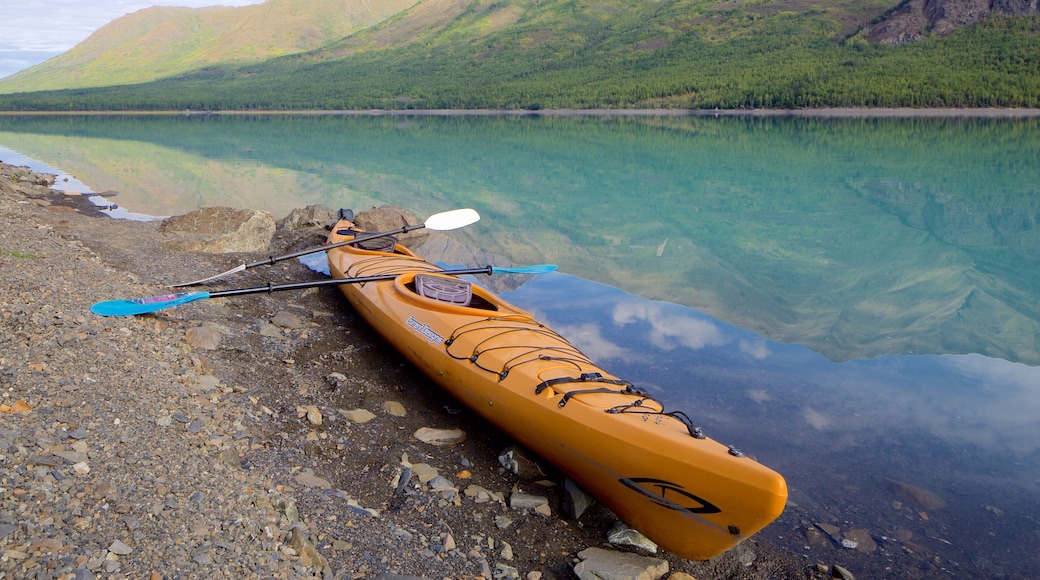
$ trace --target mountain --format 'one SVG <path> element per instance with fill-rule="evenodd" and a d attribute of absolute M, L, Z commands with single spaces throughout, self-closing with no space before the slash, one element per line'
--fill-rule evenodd
<path fill-rule="evenodd" d="M 313 50 L 380 22 L 412 5 L 416 0 L 269 0 L 261 4 L 238 7 L 217 6 L 197 9 L 165 6 L 143 9 L 114 20 L 62 55 L 0 81 L 0 92 L 15 92 L 94 87 L 148 82 L 215 65 L 238 65 L 255 63 L 276 57 Z"/>
<path fill-rule="evenodd" d="M 994 4 L 1024 2 L 1018 17 L 993 9 L 974 21 L 943 17 L 980 0 L 825 0 L 403 0 L 367 0 L 269 0 L 262 5 L 231 9 L 149 9 L 110 24 L 71 52 L 0 82 L 0 110 L 213 110 L 559 108 L 780 108 L 840 106 L 967 107 L 1040 107 L 1040 23 L 1035 0 L 992 0 Z M 926 15 L 913 34 L 896 33 L 897 43 L 872 33 L 900 20 L 905 10 Z M 941 17 L 935 35 L 927 31 L 934 15 Z"/>

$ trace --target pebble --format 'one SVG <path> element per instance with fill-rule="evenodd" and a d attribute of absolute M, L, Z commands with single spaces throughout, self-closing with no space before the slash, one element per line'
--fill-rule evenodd
<path fill-rule="evenodd" d="M 458 429 L 440 429 L 424 427 L 417 430 L 414 434 L 415 438 L 426 443 L 437 446 L 446 445 L 452 445 L 464 441 L 466 436 L 462 430 Z"/>
<path fill-rule="evenodd" d="M 301 485 L 308 487 L 316 487 L 324 489 L 329 489 L 332 487 L 329 481 L 316 475 L 310 470 L 305 470 L 295 476 L 295 481 Z"/>
<path fill-rule="evenodd" d="M 412 464 L 411 467 L 414 474 L 421 483 L 428 483 L 439 475 L 438 470 L 432 466 L 424 463 L 420 463 L 416 464 Z"/>
<path fill-rule="evenodd" d="M 131 554 L 134 549 L 119 540 L 115 540 L 108 548 L 109 552 L 114 554 L 123 556 Z"/>
<path fill-rule="evenodd" d="M 405 417 L 407 413 L 405 408 L 399 401 L 385 401 L 381 406 L 382 410 L 389 415 L 396 417 Z"/>
<path fill-rule="evenodd" d="M 369 422 L 377 416 L 371 412 L 362 408 L 346 410 L 339 410 L 340 414 L 352 422 L 362 424 Z"/>
<path fill-rule="evenodd" d="M 221 338 L 220 332 L 216 328 L 207 325 L 189 328 L 185 333 L 185 341 L 190 345 L 196 348 L 207 350 L 214 350 L 218 348 Z"/>
<path fill-rule="evenodd" d="M 877 549 L 877 544 L 866 529 L 854 529 L 843 532 L 843 542 L 848 542 L 854 545 L 846 546 L 857 550 L 864 553 L 874 553 Z"/>

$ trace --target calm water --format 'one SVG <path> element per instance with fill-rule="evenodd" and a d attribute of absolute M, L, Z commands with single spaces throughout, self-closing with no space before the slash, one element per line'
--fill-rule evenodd
<path fill-rule="evenodd" d="M 616 118 L 200 117 L 0 117 L 0 160 L 43 163 L 71 174 L 70 189 L 117 192 L 118 215 L 170 215 L 213 204 L 268 209 L 278 218 L 307 203 L 358 209 L 391 202 L 421 216 L 456 207 L 475 207 L 484 218 L 462 234 L 469 242 L 516 264 L 557 263 L 563 273 L 539 276 L 507 297 L 537 314 L 614 372 L 652 390 L 669 405 L 684 409 L 713 437 L 753 455 L 787 476 L 795 505 L 762 535 L 814 560 L 841 563 L 865 577 L 1036 577 L 1040 571 L 1040 211 L 1040 121 L 972 119 Z M 868 555 L 805 532 L 815 522 L 868 531 L 882 549 Z"/>

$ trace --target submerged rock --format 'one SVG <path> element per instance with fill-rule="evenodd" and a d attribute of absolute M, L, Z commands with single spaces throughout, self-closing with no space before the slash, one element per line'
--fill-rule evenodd
<path fill-rule="evenodd" d="M 890 491 L 903 500 L 913 503 L 922 508 L 929 510 L 936 510 L 945 508 L 948 504 L 936 493 L 927 489 L 884 477 L 876 476 L 875 479 Z"/>

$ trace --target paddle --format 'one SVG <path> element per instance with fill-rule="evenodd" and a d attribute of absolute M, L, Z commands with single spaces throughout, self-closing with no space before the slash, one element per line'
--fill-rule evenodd
<path fill-rule="evenodd" d="M 204 291 L 188 292 L 141 298 L 104 301 L 93 304 L 89 309 L 95 314 L 103 316 L 124 316 L 144 314 L 166 309 L 186 303 L 210 298 L 326 286 L 394 280 L 399 274 L 388 274 L 364 277 L 328 279 L 281 284 L 269 284 L 255 287 L 220 290 L 209 292 Z M 500 267 L 488 266 L 480 268 L 441 270 L 432 272 L 451 275 L 486 274 L 540 274 L 557 270 L 557 265 L 543 264 L 534 266 L 518 267 Z"/>
<path fill-rule="evenodd" d="M 462 228 L 480 220 L 479 214 L 473 209 L 466 208 L 443 212 L 430 216 L 423 224 L 407 225 L 395 230 L 361 235 L 352 239 L 307 249 L 280 256 L 271 256 L 267 259 L 237 266 L 227 271 L 205 278 L 191 282 L 175 284 L 171 287 L 182 287 L 203 284 L 257 266 L 271 264 L 281 261 L 331 249 L 340 246 L 356 244 L 375 239 L 408 232 L 424 228 L 439 231 L 447 231 Z"/>

